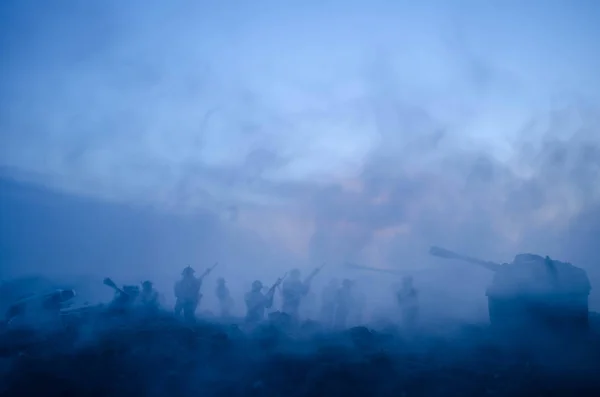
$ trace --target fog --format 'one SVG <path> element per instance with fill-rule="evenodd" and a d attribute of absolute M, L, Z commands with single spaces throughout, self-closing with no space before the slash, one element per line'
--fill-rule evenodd
<path fill-rule="evenodd" d="M 305 275 L 322 263 L 328 264 L 314 282 L 314 294 L 332 277 L 353 279 L 366 292 L 372 312 L 392 303 L 392 287 L 401 277 L 345 268 L 347 262 L 413 273 L 429 317 L 448 316 L 480 320 L 486 316 L 485 289 L 491 277 L 487 271 L 464 264 L 430 258 L 426 250 L 433 244 L 492 261 L 509 262 L 519 252 L 531 252 L 574 263 L 587 271 L 593 286 L 599 283 L 597 236 L 600 230 L 600 120 L 598 103 L 600 59 L 597 49 L 599 7 L 591 2 L 467 2 L 429 2 L 337 1 L 296 6 L 276 2 L 106 1 L 20 1 L 3 1 L 0 10 L 0 66 L 0 274 L 3 279 L 29 274 L 44 274 L 89 287 L 108 275 L 120 284 L 151 279 L 171 302 L 173 283 L 189 263 L 199 272 L 219 261 L 219 267 L 204 281 L 202 310 L 214 308 L 215 279 L 226 277 L 242 313 L 241 297 L 255 278 L 268 285 L 295 266 Z M 594 288 L 590 300 L 591 310 L 600 310 L 600 295 Z M 111 292 L 100 283 L 90 300 Z"/>

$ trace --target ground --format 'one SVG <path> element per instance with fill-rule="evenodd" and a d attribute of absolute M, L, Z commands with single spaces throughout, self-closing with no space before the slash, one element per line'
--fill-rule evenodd
<path fill-rule="evenodd" d="M 491 334 L 486 328 L 462 326 L 443 336 L 420 332 L 407 334 L 393 328 L 374 330 L 361 326 L 337 333 L 322 332 L 315 323 L 289 331 L 267 324 L 251 331 L 227 322 L 220 323 L 200 321 L 190 326 L 165 313 L 149 317 L 130 317 L 76 325 L 51 334 L 15 332 L 3 334 L 0 348 L 1 396 L 173 396 L 278 396 L 285 397 L 316 396 L 400 396 L 565 396 L 600 395 L 600 380 L 595 372 L 600 366 L 600 351 L 594 337 L 588 340 L 540 342 L 508 340 Z"/>

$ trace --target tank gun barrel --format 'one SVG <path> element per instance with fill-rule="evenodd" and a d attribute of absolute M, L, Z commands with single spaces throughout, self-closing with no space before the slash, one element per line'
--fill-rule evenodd
<path fill-rule="evenodd" d="M 446 249 L 440 247 L 432 246 L 429 251 L 430 254 L 434 256 L 446 259 L 451 259 L 460 260 L 469 263 L 475 264 L 482 267 L 494 272 L 499 271 L 502 265 L 498 264 L 498 263 L 486 261 L 464 255 L 459 254 Z"/>

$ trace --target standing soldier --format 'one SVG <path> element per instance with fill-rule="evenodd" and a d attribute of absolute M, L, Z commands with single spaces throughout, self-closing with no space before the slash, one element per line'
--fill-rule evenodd
<path fill-rule="evenodd" d="M 334 325 L 336 329 L 343 329 L 346 327 L 346 323 L 348 316 L 353 308 L 354 300 L 352 288 L 352 281 L 348 279 L 344 279 L 342 283 L 342 287 L 338 291 L 336 298 L 336 303 L 334 319 Z"/>
<path fill-rule="evenodd" d="M 295 321 L 298 317 L 298 313 L 301 300 L 308 292 L 309 286 L 301 281 L 301 272 L 297 269 L 293 269 L 290 274 L 290 278 L 283 283 L 282 292 L 283 303 L 282 304 L 282 312 L 287 314 Z"/>
<path fill-rule="evenodd" d="M 178 317 L 183 310 L 185 320 L 193 320 L 195 317 L 195 312 L 200 299 L 200 290 L 202 281 L 194 276 L 195 270 L 188 265 L 182 272 L 182 279 L 175 284 L 175 294 L 176 298 L 175 313 Z"/>
<path fill-rule="evenodd" d="M 188 265 L 182 272 L 182 279 L 175 284 L 174 290 L 176 298 L 175 313 L 178 317 L 183 310 L 185 320 L 193 321 L 195 318 L 195 312 L 202 296 L 200 290 L 203 280 L 218 264 L 217 262 L 214 266 L 208 269 L 198 278 L 194 276 L 195 270 Z"/>
<path fill-rule="evenodd" d="M 293 321 L 297 321 L 300 304 L 303 297 L 308 293 L 312 279 L 313 279 L 323 267 L 323 266 L 316 268 L 303 282 L 300 278 L 301 274 L 297 268 L 291 271 L 290 278 L 283 283 L 282 294 L 283 300 L 282 311 L 290 316 Z"/>
<path fill-rule="evenodd" d="M 402 313 L 403 324 L 408 327 L 412 328 L 416 323 L 418 315 L 418 292 L 413 284 L 413 279 L 410 275 L 403 278 L 402 287 L 396 292 L 396 297 Z"/>
<path fill-rule="evenodd" d="M 142 284 L 142 290 L 140 296 L 140 302 L 144 308 L 153 310 L 157 310 L 160 306 L 159 299 L 159 295 L 155 288 L 154 290 L 153 283 L 150 281 L 144 281 Z"/>
<path fill-rule="evenodd" d="M 245 300 L 247 308 L 246 321 L 251 324 L 255 324 L 263 320 L 265 309 L 271 308 L 273 303 L 275 290 L 282 282 L 286 275 L 278 279 L 265 294 L 262 293 L 263 283 L 257 280 L 252 283 L 252 290 L 245 295 Z"/>
<path fill-rule="evenodd" d="M 233 304 L 233 301 L 230 295 L 230 292 L 226 284 L 225 279 L 221 277 L 217 281 L 216 295 L 219 302 L 220 310 L 221 317 L 229 317 L 231 308 Z"/>
<path fill-rule="evenodd" d="M 263 320 L 264 316 L 264 311 L 272 306 L 273 300 L 273 291 L 269 290 L 265 295 L 262 292 L 263 285 L 261 281 L 257 280 L 252 283 L 252 288 L 250 292 L 246 293 L 245 299 L 247 310 L 245 319 L 247 323 L 254 324 Z"/>
<path fill-rule="evenodd" d="M 337 294 L 339 287 L 339 281 L 333 278 L 323 290 L 321 297 L 321 322 L 327 327 L 333 326 L 333 321 L 335 310 Z"/>
<path fill-rule="evenodd" d="M 355 286 L 353 293 L 354 299 L 354 307 L 351 322 L 355 325 L 363 325 L 363 319 L 367 301 L 366 295 L 363 289 Z"/>

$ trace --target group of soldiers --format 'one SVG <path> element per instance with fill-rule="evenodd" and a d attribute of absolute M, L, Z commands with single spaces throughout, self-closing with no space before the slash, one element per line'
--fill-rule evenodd
<path fill-rule="evenodd" d="M 260 280 L 255 280 L 251 286 L 251 290 L 244 295 L 246 309 L 245 322 L 250 323 L 258 323 L 264 319 L 266 310 L 272 308 L 276 291 L 281 286 L 282 305 L 281 312 L 287 314 L 293 321 L 298 320 L 300 305 L 303 298 L 309 292 L 311 280 L 321 271 L 321 267 L 314 270 L 305 280 L 301 280 L 301 274 L 299 270 L 295 269 L 291 271 L 289 277 L 284 276 L 277 279 L 275 283 L 265 291 L 265 287 Z M 202 297 L 201 290 L 203 279 L 214 269 L 215 265 L 196 278 L 194 269 L 188 266 L 182 271 L 182 279 L 177 282 L 174 289 L 176 299 L 175 310 L 175 315 L 181 315 L 188 320 L 194 320 L 196 310 Z M 233 304 L 233 300 L 224 279 L 220 277 L 217 282 L 216 296 L 219 303 L 221 317 L 229 317 Z"/>
<path fill-rule="evenodd" d="M 315 269 L 302 281 L 300 270 L 295 269 L 279 278 L 269 287 L 265 287 L 260 280 L 255 280 L 251 285 L 251 289 L 244 296 L 246 312 L 244 319 L 247 324 L 257 324 L 265 319 L 265 313 L 273 307 L 275 294 L 279 289 L 281 296 L 281 308 L 276 313 L 283 314 L 290 322 L 295 323 L 299 320 L 301 303 L 310 292 L 312 279 L 321 271 L 322 266 Z M 345 278 L 341 283 L 333 278 L 322 291 L 321 299 L 320 322 L 329 328 L 340 329 L 346 328 L 349 322 L 360 323 L 365 301 L 364 297 L 353 281 Z M 145 281 L 140 285 L 126 285 L 119 287 L 110 278 L 106 278 L 103 283 L 115 290 L 115 296 L 109 305 L 109 309 L 115 312 L 125 312 L 134 306 L 149 311 L 157 311 L 163 305 L 162 298 L 151 281 Z M 201 290 L 205 277 L 209 275 L 218 264 L 214 264 L 198 277 L 192 267 L 188 266 L 182 270 L 182 278 L 174 284 L 174 293 L 176 300 L 174 311 L 177 316 L 181 316 L 188 321 L 194 321 L 196 312 L 203 296 Z M 400 307 L 404 322 L 409 325 L 416 322 L 418 310 L 417 292 L 410 277 L 406 277 L 396 293 L 397 305 Z M 224 278 L 217 278 L 215 294 L 219 305 L 220 317 L 230 318 L 234 301 Z M 75 296 L 74 290 L 67 290 L 42 296 L 41 301 L 44 307 L 58 311 Z M 14 305 L 9 311 L 8 317 L 14 317 L 23 312 L 28 299 Z"/>
<path fill-rule="evenodd" d="M 322 266 L 313 271 L 306 279 L 302 281 L 300 271 L 295 269 L 276 280 L 274 284 L 266 288 L 260 280 L 255 280 L 251 286 L 251 290 L 244 295 L 246 309 L 245 322 L 252 324 L 260 323 L 265 317 L 265 312 L 273 307 L 276 292 L 280 287 L 282 303 L 280 312 L 288 316 L 293 323 L 299 320 L 301 302 L 309 293 L 312 280 L 321 270 Z M 364 306 L 364 297 L 355 287 L 354 283 L 350 279 L 345 279 L 340 283 L 334 278 L 324 289 L 321 298 L 320 320 L 324 325 L 338 329 L 346 328 L 349 319 L 354 314 L 356 319 L 360 319 Z M 181 280 L 175 284 L 175 296 L 177 300 L 175 306 L 175 312 L 178 316 L 183 313 L 184 319 L 193 320 L 202 295 L 200 291 L 204 278 L 214 269 L 215 265 L 197 278 L 193 269 L 189 266 L 184 269 Z M 402 285 L 396 292 L 396 302 L 401 312 L 403 323 L 409 326 L 416 324 L 418 313 L 418 292 L 414 286 L 412 277 L 408 276 L 403 279 Z M 229 317 L 233 304 L 233 300 L 224 279 L 220 277 L 217 281 L 216 297 L 219 303 L 221 317 Z"/>

